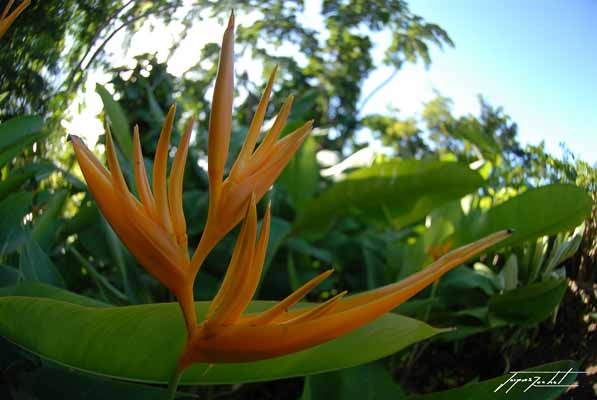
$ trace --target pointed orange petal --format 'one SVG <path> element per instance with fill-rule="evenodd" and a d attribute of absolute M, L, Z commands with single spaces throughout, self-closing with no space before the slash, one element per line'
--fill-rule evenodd
<path fill-rule="evenodd" d="M 101 175 L 108 183 L 111 182 L 111 175 L 109 171 L 103 166 L 95 156 L 87 147 L 78 136 L 74 135 L 69 135 L 68 140 L 72 143 L 79 166 L 85 165 L 87 170 L 92 171 L 94 175 Z"/>
<path fill-rule="evenodd" d="M 264 158 L 269 155 L 276 141 L 286 122 L 291 109 L 294 97 L 291 94 L 281 108 L 276 118 L 272 127 L 259 146 L 251 158 L 251 161 L 258 163 Z"/>
<path fill-rule="evenodd" d="M 168 185 L 168 201 L 170 209 L 170 214 L 177 242 L 186 252 L 187 244 L 186 223 L 184 215 L 182 194 L 183 186 L 184 170 L 188 152 L 188 148 L 194 120 L 192 117 L 188 122 L 184 133 L 181 139 L 173 162 Z"/>
<path fill-rule="evenodd" d="M 140 142 L 138 127 L 137 124 L 134 129 L 134 139 L 133 137 L 134 147 L 133 157 L 134 159 L 134 173 L 136 186 L 139 194 L 139 198 L 147 211 L 148 215 L 155 221 L 159 223 L 160 221 L 157 211 L 156 204 L 150 189 Z"/>
<path fill-rule="evenodd" d="M 128 188 L 121 170 L 118 160 L 115 147 L 112 138 L 111 132 L 109 127 L 107 124 L 106 129 L 106 147 L 107 159 L 110 170 L 112 177 L 112 181 L 116 188 L 124 195 L 128 195 L 129 193 Z"/>
<path fill-rule="evenodd" d="M 153 169 L 153 177 L 152 181 L 153 187 L 153 192 L 160 220 L 163 226 L 169 234 L 174 234 L 169 211 L 167 195 L 167 186 L 166 181 L 169 146 L 176 108 L 175 104 L 172 104 L 163 125 L 156 150 Z"/>
<path fill-rule="evenodd" d="M 248 185 L 252 185 L 255 189 L 257 197 L 260 198 L 267 192 L 275 181 L 280 175 L 290 160 L 302 144 L 311 131 L 312 125 L 310 121 L 296 131 L 282 139 L 275 146 L 270 159 L 264 160 L 263 165 L 252 175 L 246 179 L 244 183 Z"/>
<path fill-rule="evenodd" d="M 254 295 L 260 280 L 267 251 L 269 237 L 271 218 L 271 200 L 267 206 L 266 212 L 261 224 L 260 232 L 254 255 L 253 261 L 250 268 L 251 269 L 242 288 L 242 292 L 238 296 L 240 297 L 239 301 L 242 305 L 241 315 L 244 312 Z"/>
<path fill-rule="evenodd" d="M 9 0 L 9 1 L 5 7 L 0 18 L 0 20 L 4 19 L 8 13 L 13 4 L 15 0 Z"/>
<path fill-rule="evenodd" d="M 300 323 L 315 319 L 320 317 L 332 311 L 338 303 L 349 291 L 343 291 L 325 302 L 319 305 L 309 309 L 308 311 L 289 319 L 278 322 L 280 323 L 289 324 L 293 324 Z"/>
<path fill-rule="evenodd" d="M 205 323 L 206 330 L 215 333 L 219 325 L 228 325 L 237 321 L 244 308 L 243 299 L 239 295 L 250 271 L 254 256 L 257 221 L 255 198 L 256 197 L 252 196 L 247 215 L 235 247 L 235 251 L 236 255 L 229 266 L 222 285 L 208 312 L 208 318 Z"/>
<path fill-rule="evenodd" d="M 8 14 L 9 10 L 14 2 L 14 0 L 10 0 L 4 10 L 0 19 L 0 38 L 3 36 L 16 19 L 24 10 L 30 3 L 30 0 L 26 0 L 20 3 L 14 11 L 10 14 Z"/>
<path fill-rule="evenodd" d="M 285 323 L 264 324 L 244 323 L 231 326 L 214 337 L 200 336 L 195 337 L 186 350 L 181 362 L 184 367 L 193 362 L 210 362 L 214 363 L 241 362 L 255 361 L 279 356 L 295 352 L 318 345 L 346 334 L 374 320 L 395 307 L 437 279 L 444 273 L 481 251 L 508 237 L 511 233 L 503 231 L 456 250 L 448 257 L 440 259 L 429 268 L 431 272 L 424 271 L 406 286 L 393 287 L 388 290 L 374 291 L 371 296 L 368 291 L 356 302 L 350 302 L 351 298 L 340 301 L 331 312 L 318 318 L 295 324 L 292 330 Z M 252 318 L 247 318 L 250 323 L 263 314 L 259 314 Z M 347 304 L 351 307 L 342 307 Z"/>
<path fill-rule="evenodd" d="M 176 288 L 184 277 L 183 269 L 185 261 L 181 257 L 179 250 L 168 238 L 162 229 L 149 218 L 139 203 L 129 194 L 129 200 L 124 196 L 122 191 L 116 189 L 111 176 L 81 141 L 78 137 L 73 136 L 71 139 L 79 165 L 87 183 L 89 189 L 101 211 L 125 245 L 143 266 L 154 276 L 167 287 L 171 289 Z"/>
<path fill-rule="evenodd" d="M 232 13 L 229 20 L 228 26 L 224 34 L 221 49 L 217 74 L 212 102 L 208 133 L 208 170 L 210 190 L 210 208 L 212 201 L 217 201 L 218 194 L 223 180 L 224 170 L 229 148 L 232 119 L 232 113 L 234 74 L 233 64 L 234 54 L 234 14 Z"/>
<path fill-rule="evenodd" d="M 274 153 L 271 154 L 269 159 L 266 159 L 259 169 L 250 176 L 245 176 L 241 182 L 237 182 L 231 179 L 226 179 L 222 188 L 221 197 L 221 201 L 215 213 L 219 216 L 218 229 L 216 236 L 219 240 L 233 228 L 241 219 L 244 213 L 246 202 L 253 191 L 255 191 L 257 202 L 262 198 L 282 172 L 289 161 L 296 152 L 309 133 L 312 125 L 308 123 L 292 134 L 287 136 L 274 146 Z M 253 161 L 251 161 L 251 165 L 247 167 L 253 169 Z"/>
<path fill-rule="evenodd" d="M 421 271 L 412 275 L 401 281 L 369 291 L 345 298 L 339 305 L 337 309 L 339 311 L 352 309 L 354 307 L 369 303 L 387 295 L 400 296 L 404 299 L 400 302 L 406 301 L 406 300 L 450 270 L 479 253 L 512 235 L 511 231 L 505 230 L 495 233 L 474 242 L 451 251 L 440 258 Z"/>
<path fill-rule="evenodd" d="M 256 315 L 246 321 L 251 325 L 263 325 L 272 321 L 287 311 L 291 307 L 297 303 L 312 289 L 332 274 L 335 270 L 330 269 L 314 278 L 309 281 L 286 298 L 272 307 L 273 308 Z"/>
<path fill-rule="evenodd" d="M 240 173 L 240 170 L 243 169 L 248 159 L 252 154 L 259 136 L 260 130 L 263 124 L 272 89 L 273 83 L 277 70 L 278 66 L 276 65 L 271 73 L 265 90 L 261 98 L 248 130 L 247 136 L 239 154 L 230 172 L 230 176 L 234 176 Z"/>

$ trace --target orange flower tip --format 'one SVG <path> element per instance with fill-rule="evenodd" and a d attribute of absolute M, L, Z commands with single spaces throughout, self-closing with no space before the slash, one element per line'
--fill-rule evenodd
<path fill-rule="evenodd" d="M 228 23 L 227 30 L 230 30 L 234 28 L 235 18 L 234 8 L 233 10 L 232 8 Z"/>

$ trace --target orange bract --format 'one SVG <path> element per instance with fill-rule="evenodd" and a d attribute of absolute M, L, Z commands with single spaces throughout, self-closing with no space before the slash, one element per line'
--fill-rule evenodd
<path fill-rule="evenodd" d="M 179 373 L 194 362 L 222 363 L 251 361 L 275 357 L 305 349 L 339 337 L 372 321 L 413 296 L 452 268 L 509 236 L 510 232 L 502 231 L 441 256 L 428 268 L 402 281 L 368 292 L 349 297 L 343 292 L 323 303 L 288 311 L 313 288 L 334 272 L 330 269 L 310 281 L 270 309 L 260 313 L 244 314 L 257 288 L 266 255 L 271 218 L 269 204 L 258 233 L 256 204 L 272 185 L 311 130 L 311 121 L 282 139 L 278 138 L 290 111 L 292 96 L 282 107 L 272 127 L 256 150 L 260 128 L 264 120 L 276 70 L 272 72 L 247 134 L 245 142 L 226 180 L 224 174 L 230 139 L 232 120 L 234 19 L 232 14 L 223 39 L 210 119 L 208 144 L 209 206 L 207 223 L 200 241 L 192 257 L 188 255 L 186 227 L 182 206 L 182 181 L 192 125 L 190 120 L 178 148 L 167 180 L 168 147 L 175 109 L 171 108 L 164 124 L 154 160 L 153 187 L 149 188 L 137 128 L 134 133 L 134 174 L 139 200 L 129 192 L 123 176 L 109 130 L 106 135 L 107 157 L 110 171 L 106 170 L 77 137 L 72 138 L 77 158 L 90 189 L 100 208 L 120 238 L 145 268 L 176 295 L 184 315 L 188 332 L 188 340 L 177 367 Z M 206 256 L 221 239 L 244 218 L 223 284 L 211 304 L 206 319 L 199 324 L 196 319 L 193 297 L 193 284 L 197 273 Z"/>

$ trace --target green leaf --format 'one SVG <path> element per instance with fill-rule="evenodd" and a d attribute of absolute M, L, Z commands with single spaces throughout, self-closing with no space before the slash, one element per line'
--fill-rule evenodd
<path fill-rule="evenodd" d="M 494 248 L 517 245 L 525 241 L 535 239 L 541 236 L 553 234 L 575 228 L 590 214 L 592 203 L 591 197 L 582 189 L 573 185 L 563 184 L 553 184 L 530 190 L 490 209 L 479 217 L 469 218 L 457 229 L 454 240 L 454 247 L 468 243 L 500 230 L 507 229 L 514 229 L 515 233 L 509 238 L 499 243 Z"/>
<path fill-rule="evenodd" d="M 18 116 L 0 124 L 0 152 L 3 152 L 18 144 L 28 137 L 34 135 L 43 129 L 43 118 L 36 116 Z"/>
<path fill-rule="evenodd" d="M 399 385 L 395 383 L 389 372 L 379 363 L 371 363 L 357 367 L 334 372 L 306 377 L 303 393 L 301 400 L 375 400 L 398 399 L 403 398 L 404 393 Z"/>
<path fill-rule="evenodd" d="M 486 156 L 492 159 L 501 152 L 500 146 L 494 139 L 493 135 L 485 133 L 482 125 L 475 119 L 470 120 L 466 119 L 456 126 L 451 133 L 455 136 L 467 140 L 473 144 Z"/>
<path fill-rule="evenodd" d="M 19 261 L 19 267 L 25 280 L 35 281 L 49 284 L 60 287 L 64 287 L 64 281 L 61 275 L 48 256 L 34 239 L 32 238 L 26 242 L 26 243 L 21 250 Z"/>
<path fill-rule="evenodd" d="M 307 204 L 304 211 L 297 219 L 294 225 L 294 231 L 305 235 L 318 237 L 324 234 L 338 217 L 348 214 L 373 222 L 382 223 L 390 223 L 396 228 L 403 227 L 424 217 L 435 208 L 472 192 L 483 184 L 481 176 L 464 165 L 458 163 L 429 160 L 394 160 L 358 170 L 348 175 L 346 179 L 335 184 Z"/>
<path fill-rule="evenodd" d="M 330 251 L 325 249 L 319 248 L 300 238 L 289 238 L 286 244 L 288 248 L 301 253 L 317 259 L 327 263 L 332 263 L 333 259 L 333 255 Z"/>
<path fill-rule="evenodd" d="M 575 369 L 579 367 L 577 362 L 565 360 L 542 365 L 525 370 L 524 373 L 519 372 L 515 375 L 511 373 L 492 379 L 441 392 L 433 393 L 428 395 L 411 397 L 408 400 L 474 400 L 478 399 L 507 400 L 549 400 L 558 398 L 566 389 L 566 385 L 572 385 L 576 378 Z M 529 377 L 534 381 L 538 378 L 543 381 L 548 382 L 552 379 L 560 386 L 549 385 L 545 387 L 532 387 L 525 391 L 530 386 L 529 382 L 516 382 L 511 379 L 528 379 Z M 537 371 L 554 371 L 552 373 Z M 558 370 L 562 373 L 555 375 Z"/>
<path fill-rule="evenodd" d="M 35 297 L 51 299 L 89 307 L 108 307 L 109 304 L 62 289 L 42 283 L 29 281 L 25 281 L 16 285 L 0 288 L 0 296 L 10 296 Z"/>
<path fill-rule="evenodd" d="M 300 214 L 315 192 L 317 188 L 319 179 L 319 166 L 316 159 L 317 143 L 313 137 L 309 136 L 288 164 L 281 175 L 277 183 L 283 187 L 288 194 L 297 213 Z"/>
<path fill-rule="evenodd" d="M 489 301 L 490 318 L 512 323 L 527 325 L 533 325 L 538 323 L 549 317 L 555 310 L 560 303 L 565 293 L 567 286 L 566 280 L 556 279 L 549 280 L 532 284 L 500 294 L 492 296 Z"/>
<path fill-rule="evenodd" d="M 25 148 L 37 140 L 47 135 L 47 132 L 41 131 L 43 124 L 43 118 L 32 116 L 22 116 L 8 120 L 0 125 L 0 167 L 9 162 Z"/>
<path fill-rule="evenodd" d="M 100 308 L 92 308 L 45 298 L 21 297 L 1 297 L 0 302 L 0 334 L 22 347 L 39 355 L 69 367 L 106 376 L 146 382 L 165 383 L 170 376 L 185 342 L 186 330 L 178 305 L 174 303 L 151 304 L 135 306 Z M 207 371 L 209 365 L 197 364 L 188 369 L 182 379 L 182 384 L 201 384 L 234 383 L 269 380 L 317 373 L 355 366 L 392 354 L 411 344 L 434 335 L 439 331 L 419 321 L 392 314 L 386 314 L 374 322 L 338 339 L 294 354 L 263 361 L 238 364 L 217 364 Z M 197 301 L 196 307 L 200 320 L 205 317 L 210 303 Z M 273 304 L 272 302 L 253 302 L 250 307 L 251 311 L 261 310 Z M 365 347 L 368 351 L 346 351 Z"/>
<path fill-rule="evenodd" d="M 56 234 L 56 224 L 59 218 L 68 195 L 68 191 L 64 189 L 58 191 L 52 195 L 40 217 L 36 221 L 32 229 L 32 236 L 43 249 L 48 249 Z"/>
<path fill-rule="evenodd" d="M 503 286 L 506 291 L 512 290 L 516 288 L 518 284 L 518 262 L 516 254 L 512 253 L 507 260 L 500 274 L 503 279 Z"/>
<path fill-rule="evenodd" d="M 31 204 L 33 197 L 33 193 L 29 192 L 18 192 L 10 195 L 0 202 L 0 236 L 0 255 L 13 252 L 18 249 L 21 245 L 27 241 L 27 236 L 21 226 L 24 217 L 30 210 Z"/>
<path fill-rule="evenodd" d="M 111 94 L 101 85 L 97 83 L 96 87 L 96 91 L 101 97 L 104 107 L 105 112 L 109 119 L 111 126 L 111 130 L 126 160 L 132 160 L 133 155 L 132 144 L 132 135 L 129 126 L 129 122 L 124 111 L 118 102 L 114 100 Z"/>
<path fill-rule="evenodd" d="M 28 164 L 21 168 L 12 171 L 0 184 L 0 200 L 2 200 L 22 186 L 25 182 L 34 177 L 38 178 L 45 175 L 54 170 L 54 166 L 50 163 L 36 162 L 37 163 Z"/>

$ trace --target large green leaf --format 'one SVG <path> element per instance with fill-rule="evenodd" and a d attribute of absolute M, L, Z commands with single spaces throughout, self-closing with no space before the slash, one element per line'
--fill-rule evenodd
<path fill-rule="evenodd" d="M 344 180 L 333 185 L 317 198 L 308 203 L 294 225 L 294 231 L 315 237 L 324 234 L 337 217 L 348 214 L 373 222 L 390 223 L 395 227 L 401 227 L 414 222 L 426 216 L 434 208 L 472 192 L 483 184 L 483 180 L 479 174 L 462 164 L 429 160 L 395 160 L 355 171 Z"/>
<path fill-rule="evenodd" d="M 51 360 L 73 368 L 98 374 L 131 380 L 162 383 L 166 382 L 184 345 L 186 330 L 177 303 L 168 303 L 121 307 L 92 308 L 46 298 L 8 296 L 0 298 L 0 334 L 22 347 Z M 387 314 L 374 322 L 334 341 L 297 353 L 265 361 L 237 364 L 217 364 L 207 371 L 209 365 L 195 364 L 182 377 L 182 384 L 234 383 L 277 379 L 317 373 L 350 367 L 389 355 L 411 344 L 437 334 L 437 330 L 419 321 L 393 314 Z M 203 319 L 209 306 L 208 302 L 197 302 L 196 307 L 199 317 Z M 249 307 L 253 311 L 271 306 L 272 302 L 255 302 Z M 358 347 L 368 351 L 352 351 Z"/>
<path fill-rule="evenodd" d="M 114 100 L 111 94 L 101 85 L 97 83 L 96 87 L 96 91 L 100 96 L 104 105 L 104 109 L 110 121 L 112 133 L 115 137 L 118 144 L 126 159 L 131 160 L 133 155 L 132 142 L 132 135 L 129 127 L 129 123 L 124 111 L 118 102 Z"/>
<path fill-rule="evenodd" d="M 523 287 L 492 296 L 489 301 L 490 318 L 500 320 L 511 323 L 531 325 L 539 323 L 551 315 L 560 303 L 565 293 L 567 286 L 566 280 L 562 279 L 552 279 L 536 283 Z"/>
<path fill-rule="evenodd" d="M 558 398 L 566 389 L 568 385 L 572 385 L 576 378 L 575 370 L 578 366 L 576 362 L 565 360 L 542 365 L 516 373 L 512 373 L 478 383 L 468 385 L 454 389 L 422 396 L 412 397 L 408 400 L 475 400 L 479 399 L 512 400 L 549 400 Z M 552 383 L 542 387 L 533 386 L 529 388 L 532 382 L 543 384 L 537 380 L 548 382 L 553 379 Z M 532 381 L 517 381 L 517 379 L 528 379 Z"/>
<path fill-rule="evenodd" d="M 29 281 L 24 281 L 19 284 L 0 288 L 0 297 L 10 296 L 29 297 L 35 297 L 51 299 L 89 307 L 108 307 L 109 304 L 59 288 L 49 285 L 37 282 Z"/>
<path fill-rule="evenodd" d="M 479 217 L 466 219 L 456 232 L 454 240 L 454 247 L 474 241 L 494 232 L 504 229 L 514 229 L 515 233 L 509 238 L 499 243 L 496 247 L 515 245 L 541 236 L 553 234 L 572 229 L 580 224 L 590 213 L 592 205 L 591 197 L 581 188 L 566 184 L 553 184 L 530 190 L 490 209 Z"/>

